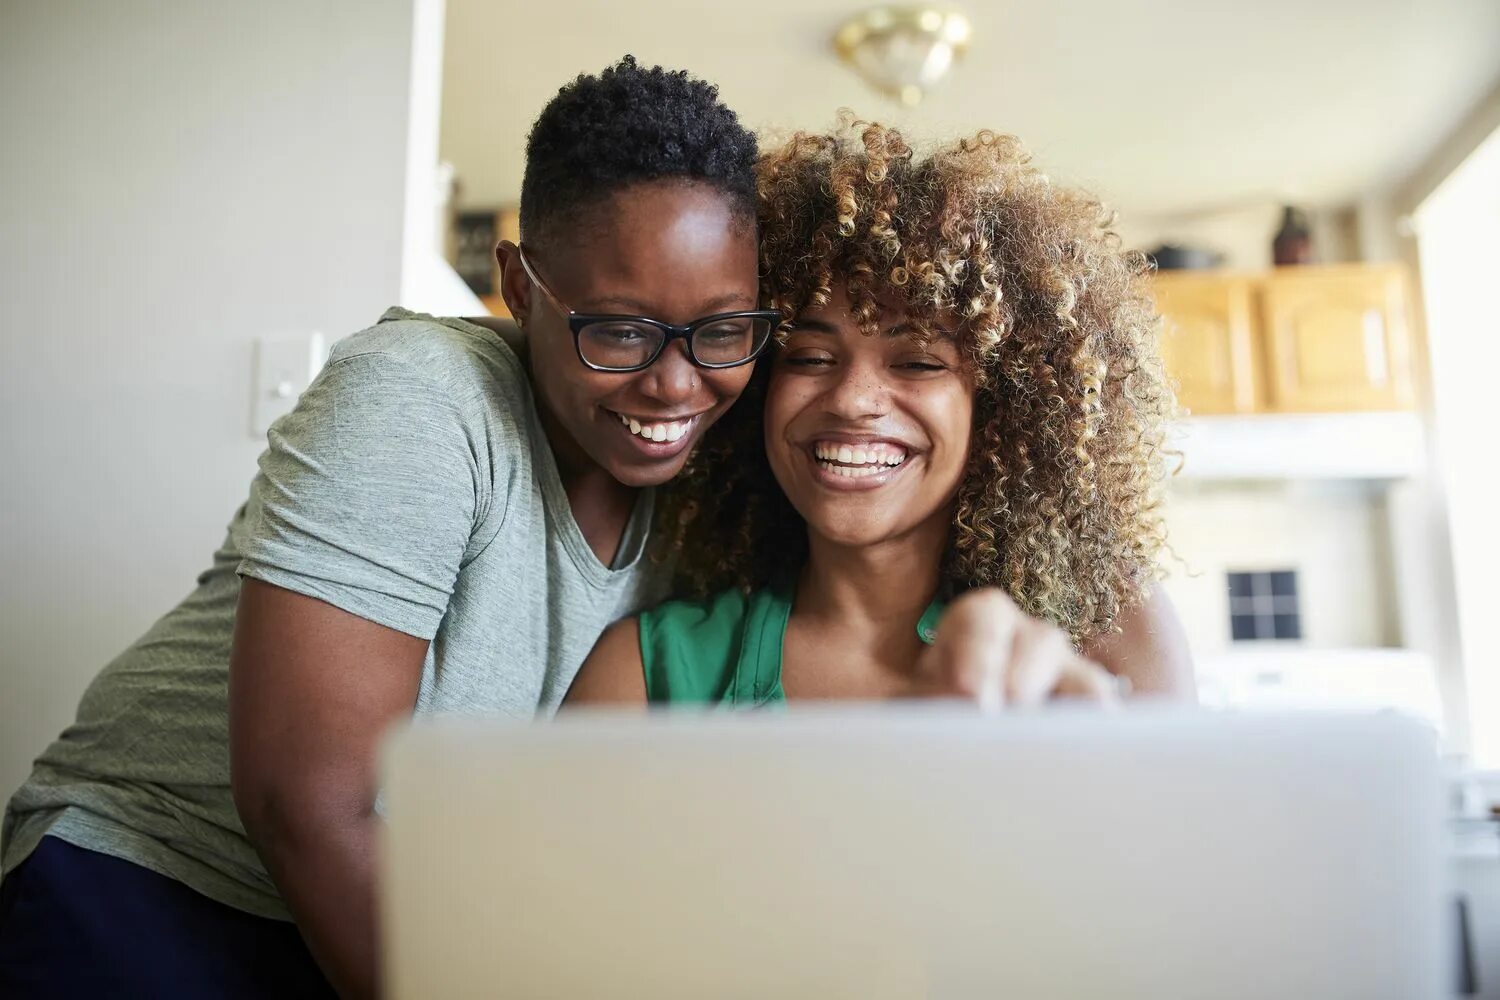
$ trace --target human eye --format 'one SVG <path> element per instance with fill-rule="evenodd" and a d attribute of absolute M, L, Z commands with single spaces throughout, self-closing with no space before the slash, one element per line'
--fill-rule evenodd
<path fill-rule="evenodd" d="M 608 342 L 624 345 L 638 343 L 652 336 L 653 331 L 642 324 L 619 321 L 608 321 L 589 325 L 586 329 L 589 337 L 601 342 Z"/>
<path fill-rule="evenodd" d="M 751 328 L 750 319 L 731 319 L 717 322 L 709 326 L 697 329 L 694 337 L 714 343 L 730 343 L 742 341 L 750 334 Z"/>
<path fill-rule="evenodd" d="M 951 366 L 942 358 L 927 352 L 904 353 L 892 359 L 892 368 L 911 376 L 927 376 L 948 371 Z"/>
<path fill-rule="evenodd" d="M 833 366 L 834 358 L 827 352 L 803 348 L 781 352 L 780 359 L 782 364 L 799 368 L 819 368 Z"/>

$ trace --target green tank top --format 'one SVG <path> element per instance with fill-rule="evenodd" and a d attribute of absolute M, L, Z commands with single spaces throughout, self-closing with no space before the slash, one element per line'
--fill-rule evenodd
<path fill-rule="evenodd" d="M 701 601 L 669 601 L 639 615 L 640 644 L 648 699 L 653 702 L 691 703 L 751 707 L 786 702 L 781 678 L 783 642 L 792 605 L 793 587 L 790 583 L 765 587 L 747 594 L 731 589 Z M 916 630 L 922 642 L 931 644 L 945 604 L 934 599 L 920 619 Z"/>

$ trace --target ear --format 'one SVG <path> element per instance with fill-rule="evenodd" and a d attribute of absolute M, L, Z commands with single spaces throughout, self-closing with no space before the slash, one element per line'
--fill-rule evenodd
<path fill-rule="evenodd" d="M 495 253 L 500 270 L 500 293 L 507 307 L 519 327 L 528 327 L 532 302 L 532 285 L 520 260 L 518 244 L 508 240 L 501 240 L 496 248 Z"/>

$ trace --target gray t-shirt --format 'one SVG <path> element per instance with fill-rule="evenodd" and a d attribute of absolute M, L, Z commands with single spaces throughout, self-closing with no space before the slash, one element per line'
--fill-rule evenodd
<path fill-rule="evenodd" d="M 643 491 L 612 567 L 600 564 L 573 518 L 520 361 L 496 333 L 458 319 L 436 319 L 393 308 L 376 326 L 343 340 L 293 412 L 274 424 L 249 495 L 196 590 L 99 674 L 81 700 L 76 721 L 38 759 L 28 780 L 9 802 L 3 826 L 3 871 L 22 863 L 45 834 L 142 865 L 233 907 L 272 918 L 289 916 L 237 817 L 230 792 L 227 709 L 228 666 L 240 576 L 249 576 L 324 601 L 371 621 L 430 641 L 415 709 L 419 713 L 492 713 L 523 718 L 554 711 L 603 627 L 664 597 L 665 573 L 644 555 L 653 495 Z"/>

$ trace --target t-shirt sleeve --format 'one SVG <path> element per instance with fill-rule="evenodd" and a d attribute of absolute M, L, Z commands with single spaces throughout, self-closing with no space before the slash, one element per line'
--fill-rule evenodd
<path fill-rule="evenodd" d="M 274 423 L 247 508 L 239 574 L 322 600 L 378 624 L 425 639 L 432 639 L 444 614 L 481 511 L 489 501 L 481 484 L 494 480 L 480 474 L 472 427 L 438 384 L 402 360 L 382 353 L 363 353 L 332 361 L 302 396 L 293 412 Z"/>

